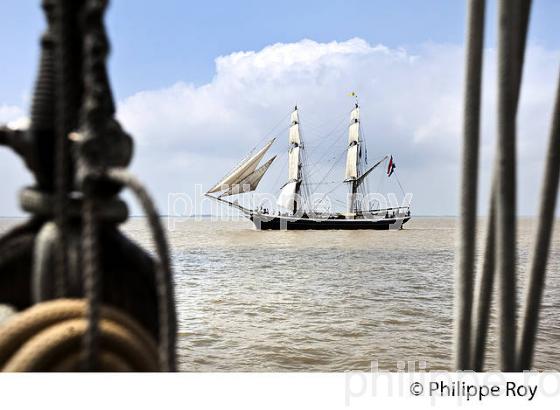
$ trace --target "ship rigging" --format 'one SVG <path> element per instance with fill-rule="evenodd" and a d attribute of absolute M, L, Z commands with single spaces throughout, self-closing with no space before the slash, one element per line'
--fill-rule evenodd
<path fill-rule="evenodd" d="M 367 160 L 367 149 L 360 122 L 360 107 L 357 100 L 351 112 L 347 133 L 348 137 L 345 151 L 339 157 L 346 156 L 344 178 L 340 182 L 346 185 L 348 190 L 345 212 L 333 212 L 330 208 L 325 211 L 319 209 L 329 193 L 322 194 L 319 199 L 312 197 L 317 193 L 314 189 L 309 175 L 315 172 L 310 169 L 306 147 L 300 127 L 300 114 L 297 106 L 291 111 L 288 138 L 287 162 L 288 168 L 287 176 L 276 199 L 277 211 L 259 207 L 253 209 L 242 205 L 236 200 L 232 201 L 225 199 L 232 196 L 255 191 L 277 156 L 273 156 L 260 166 L 259 165 L 277 138 L 272 138 L 259 150 L 250 154 L 222 179 L 207 191 L 206 196 L 237 209 L 253 222 L 257 229 L 374 229 L 378 230 L 399 229 L 410 219 L 410 205 L 405 202 L 402 206 L 380 206 L 379 201 L 372 203 L 369 197 L 371 193 L 367 185 L 367 180 L 374 170 L 386 167 L 386 173 L 389 178 L 394 174 L 396 165 L 391 155 L 386 155 L 369 167 Z M 333 170 L 333 165 L 327 174 Z"/>

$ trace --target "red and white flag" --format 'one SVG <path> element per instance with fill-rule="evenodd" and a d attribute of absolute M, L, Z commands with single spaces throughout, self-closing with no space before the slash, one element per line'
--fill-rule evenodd
<path fill-rule="evenodd" d="M 387 170 L 387 175 L 390 177 L 393 173 L 396 167 L 396 165 L 394 161 L 392 156 L 391 155 L 389 162 Z"/>

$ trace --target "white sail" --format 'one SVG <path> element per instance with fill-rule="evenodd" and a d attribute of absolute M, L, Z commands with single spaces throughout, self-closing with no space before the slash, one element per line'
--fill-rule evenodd
<path fill-rule="evenodd" d="M 297 105 L 291 115 L 291 126 L 290 126 L 288 138 L 290 146 L 288 154 L 288 181 L 283 188 L 278 198 L 277 204 L 282 207 L 295 212 L 294 199 L 298 193 L 302 177 L 300 172 L 301 166 L 301 157 L 303 145 L 301 143 L 301 137 L 299 127 L 299 114 L 298 114 Z"/>
<path fill-rule="evenodd" d="M 240 183 L 245 178 L 254 172 L 261 160 L 275 140 L 275 138 L 266 144 L 263 148 L 243 162 L 206 193 L 212 193 L 227 190 L 232 186 Z"/>
<path fill-rule="evenodd" d="M 358 158 L 360 139 L 360 135 L 359 133 L 360 129 L 359 116 L 360 112 L 357 103 L 353 111 L 352 109 L 348 134 L 348 146 L 346 167 L 345 176 L 346 181 L 356 180 L 358 177 L 358 164 L 359 156 Z"/>
<path fill-rule="evenodd" d="M 359 142 L 359 122 L 354 122 L 350 124 L 349 129 L 349 139 L 348 143 L 350 144 Z"/>
<path fill-rule="evenodd" d="M 297 108 L 296 106 L 294 110 L 291 114 L 291 116 L 290 120 L 292 124 L 297 123 L 299 123 L 299 117 Z"/>
<path fill-rule="evenodd" d="M 358 120 L 359 122 L 360 116 L 360 110 L 358 106 L 357 106 L 352 110 L 351 115 L 351 122 L 354 122 L 354 120 Z"/>
<path fill-rule="evenodd" d="M 291 116 L 291 123 L 289 131 L 289 144 L 293 144 L 299 146 L 301 143 L 300 133 L 299 126 L 299 116 L 297 108 L 297 106 L 292 113 Z"/>
<path fill-rule="evenodd" d="M 294 208 L 294 202 L 296 195 L 297 181 L 292 181 L 294 182 L 289 182 L 283 187 L 281 192 L 277 200 L 277 205 L 290 210 Z"/>
<path fill-rule="evenodd" d="M 226 191 L 220 195 L 220 197 L 224 196 L 233 195 L 254 191 L 257 187 L 259 183 L 270 166 L 277 156 L 274 156 L 248 176 L 241 181 L 237 184 L 233 185 Z"/>
<path fill-rule="evenodd" d="M 299 178 L 300 151 L 300 147 L 296 146 L 290 148 L 288 156 L 289 156 L 288 163 L 288 181 L 294 180 L 298 180 Z"/>
<path fill-rule="evenodd" d="M 291 144 L 300 145 L 301 142 L 299 128 L 299 124 L 297 123 L 291 126 L 289 130 L 289 143 Z"/>
<path fill-rule="evenodd" d="M 351 115 L 349 129 L 349 140 L 348 142 L 350 146 L 353 143 L 359 143 L 360 119 L 360 107 L 356 104 L 355 108 L 351 111 Z"/>
<path fill-rule="evenodd" d="M 350 145 L 347 152 L 346 172 L 345 174 L 346 180 L 355 180 L 358 176 L 357 168 L 358 158 L 358 144 Z"/>

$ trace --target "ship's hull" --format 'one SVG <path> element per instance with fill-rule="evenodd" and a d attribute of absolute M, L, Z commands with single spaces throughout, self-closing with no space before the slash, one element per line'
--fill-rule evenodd
<path fill-rule="evenodd" d="M 410 216 L 393 218 L 371 219 L 354 219 L 346 218 L 338 219 L 322 218 L 318 219 L 304 218 L 295 218 L 264 215 L 253 214 L 248 217 L 258 230 L 381 230 L 400 229 L 410 218 Z"/>

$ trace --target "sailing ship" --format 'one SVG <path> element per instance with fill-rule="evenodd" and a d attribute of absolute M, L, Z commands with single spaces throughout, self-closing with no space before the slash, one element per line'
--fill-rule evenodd
<path fill-rule="evenodd" d="M 365 140 L 362 136 L 360 121 L 360 107 L 357 100 L 350 114 L 350 122 L 348 126 L 348 142 L 346 148 L 346 163 L 344 179 L 340 181 L 348 186 L 347 205 L 346 212 L 324 212 L 314 208 L 315 204 L 306 202 L 310 195 L 309 184 L 306 184 L 306 151 L 300 127 L 299 111 L 297 106 L 291 111 L 288 138 L 288 176 L 277 198 L 276 205 L 280 208 L 275 211 L 260 207 L 252 209 L 242 205 L 236 200 L 227 200 L 232 196 L 255 191 L 276 157 L 275 155 L 259 167 L 260 163 L 277 138 L 271 139 L 259 150 L 249 155 L 220 181 L 207 191 L 205 195 L 217 201 L 237 209 L 253 222 L 257 229 L 266 230 L 309 230 L 342 229 L 347 230 L 370 229 L 378 230 L 399 229 L 411 218 L 410 205 L 380 208 L 362 200 L 367 193 L 365 181 L 372 172 L 383 164 L 387 164 L 387 173 L 389 177 L 395 172 L 395 164 L 392 156 L 387 155 L 371 166 L 367 167 L 367 154 L 364 162 Z"/>

